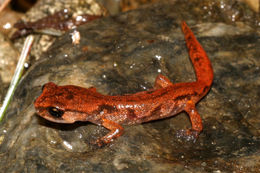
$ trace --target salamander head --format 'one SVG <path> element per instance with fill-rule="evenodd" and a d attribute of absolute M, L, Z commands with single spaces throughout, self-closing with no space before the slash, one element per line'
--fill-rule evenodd
<path fill-rule="evenodd" d="M 37 114 L 46 119 L 53 122 L 62 123 L 73 123 L 76 121 L 86 121 L 87 119 L 87 115 L 85 111 L 80 110 L 80 105 L 82 105 L 82 92 L 88 90 L 80 87 L 70 85 L 66 86 L 58 86 L 55 84 L 51 82 L 45 84 L 42 88 L 42 94 L 35 100 L 34 104 Z"/>

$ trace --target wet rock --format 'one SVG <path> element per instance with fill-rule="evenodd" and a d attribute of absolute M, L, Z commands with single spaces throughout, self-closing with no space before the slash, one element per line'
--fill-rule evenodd
<path fill-rule="evenodd" d="M 18 87 L 17 91 L 0 128 L 0 167 L 6 172 L 36 171 L 41 172 L 146 172 L 180 172 L 184 170 L 194 172 L 240 172 L 256 172 L 260 170 L 259 160 L 260 130 L 259 115 L 260 109 L 259 105 L 260 95 L 259 73 L 260 69 L 259 50 L 260 36 L 249 28 L 247 32 L 242 31 L 236 35 L 228 34 L 236 29 L 224 23 L 220 25 L 208 22 L 206 26 L 212 30 L 220 30 L 224 25 L 225 32 L 220 35 L 209 32 L 205 36 L 199 31 L 206 30 L 202 25 L 196 23 L 196 15 L 185 10 L 180 11 L 179 6 L 173 3 L 155 5 L 121 14 L 117 16 L 100 19 L 79 27 L 77 31 L 80 33 L 80 44 L 72 45 L 71 30 L 60 38 L 56 42 L 26 74 Z M 71 84 L 87 87 L 95 86 L 99 92 L 110 95 L 133 93 L 151 88 L 157 75 L 162 73 L 170 78 L 173 83 L 195 81 L 194 70 L 190 62 L 180 26 L 181 20 L 186 20 L 205 49 L 211 59 L 215 76 L 212 88 L 208 95 L 196 105 L 203 119 L 204 129 L 196 143 L 191 143 L 179 140 L 175 136 L 178 129 L 190 128 L 190 122 L 185 113 L 166 119 L 133 126 L 125 126 L 125 133 L 111 144 L 101 148 L 97 148 L 92 144 L 95 140 L 108 132 L 105 128 L 97 126 L 87 122 L 82 122 L 71 124 L 55 124 L 36 116 L 33 104 L 35 99 L 41 92 L 41 88 L 44 83 L 52 81 L 60 85 Z"/>
<path fill-rule="evenodd" d="M 0 33 L 0 76 L 2 80 L 4 83 L 8 83 L 11 81 L 13 73 L 14 73 L 16 64 L 17 63 L 18 53 L 12 46 L 12 45 L 5 36 Z"/>
<path fill-rule="evenodd" d="M 68 11 L 69 15 L 73 16 L 74 17 L 86 14 L 91 15 L 95 15 L 100 16 L 107 15 L 107 12 L 105 8 L 94 0 L 73 0 L 75 1 L 67 0 L 62 1 L 56 0 L 41 0 L 43 1 L 38 1 L 27 13 L 23 16 L 22 20 L 26 22 L 34 22 L 43 18 L 54 14 L 63 11 L 63 10 Z M 58 37 L 48 34 L 43 34 L 42 30 L 37 32 L 41 34 L 35 34 L 35 41 L 37 44 L 32 48 L 31 53 L 32 60 L 37 59 L 39 59 L 40 55 L 48 49 L 56 39 Z M 24 42 L 24 37 L 21 39 L 15 40 L 15 46 L 18 48 L 22 48 L 22 46 Z M 56 32 L 51 30 L 52 31 L 45 31 L 48 32 Z"/>
<path fill-rule="evenodd" d="M 0 105 L 1 105 L 8 88 L 8 85 L 10 82 L 14 73 L 17 61 L 18 55 L 18 53 L 12 45 L 5 36 L 0 33 L 0 87 L 1 85 L 0 92 Z"/>

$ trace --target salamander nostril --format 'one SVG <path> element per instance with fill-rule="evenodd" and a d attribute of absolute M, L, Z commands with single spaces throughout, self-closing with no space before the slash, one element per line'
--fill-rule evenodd
<path fill-rule="evenodd" d="M 64 113 L 65 112 L 57 108 L 53 107 L 49 107 L 48 110 L 50 114 L 51 115 L 56 118 L 58 118 L 62 117 L 62 116 Z"/>

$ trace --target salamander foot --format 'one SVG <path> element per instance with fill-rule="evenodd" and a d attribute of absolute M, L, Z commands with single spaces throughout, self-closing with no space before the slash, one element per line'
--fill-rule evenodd
<path fill-rule="evenodd" d="M 183 130 L 179 130 L 176 135 L 177 138 L 182 139 L 189 142 L 191 141 L 191 142 L 195 143 L 199 135 L 199 132 L 191 129 L 185 130 L 181 129 Z"/>

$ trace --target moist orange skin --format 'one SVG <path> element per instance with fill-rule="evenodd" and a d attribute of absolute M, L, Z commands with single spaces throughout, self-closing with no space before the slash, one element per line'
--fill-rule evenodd
<path fill-rule="evenodd" d="M 38 114 L 44 118 L 57 123 L 72 123 L 76 121 L 88 121 L 98 125 L 101 125 L 111 131 L 109 133 L 97 141 L 98 146 L 109 143 L 114 139 L 122 135 L 123 131 L 121 124 L 137 124 L 141 123 L 173 116 L 183 111 L 187 112 L 190 118 L 192 128 L 186 131 L 182 135 L 188 139 L 197 137 L 203 128 L 201 118 L 194 105 L 207 94 L 211 87 L 213 80 L 213 71 L 210 60 L 200 44 L 197 40 L 192 32 L 188 27 L 184 21 L 182 27 L 190 57 L 195 70 L 197 80 L 194 82 L 172 84 L 168 78 L 160 74 L 157 77 L 155 81 L 154 88 L 150 90 L 127 95 L 118 95 L 116 96 L 104 95 L 98 92 L 93 87 L 89 88 L 84 88 L 72 85 L 58 86 L 51 82 L 44 85 L 42 94 L 37 98 L 34 104 Z"/>

